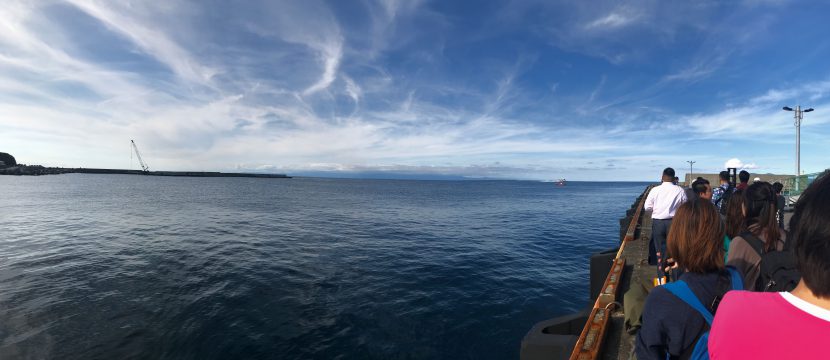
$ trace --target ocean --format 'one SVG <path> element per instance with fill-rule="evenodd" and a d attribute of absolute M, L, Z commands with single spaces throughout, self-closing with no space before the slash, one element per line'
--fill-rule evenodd
<path fill-rule="evenodd" d="M 619 220 L 647 184 L 643 183 L 571 182 L 566 186 L 530 181 L 443 181 L 327 179 L 185 178 L 121 175 L 67 174 L 36 177 L 0 176 L 0 359 L 253 359 L 517 359 L 522 336 L 538 321 L 580 310 L 588 305 L 588 256 L 619 244 Z"/>

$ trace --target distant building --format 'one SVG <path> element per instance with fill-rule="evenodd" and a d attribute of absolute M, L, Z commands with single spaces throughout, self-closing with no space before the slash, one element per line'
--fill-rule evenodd
<path fill-rule="evenodd" d="M 786 180 L 794 177 L 794 175 L 782 174 L 774 174 L 766 173 L 768 174 L 750 173 L 750 183 L 752 183 L 755 178 L 759 178 L 762 181 L 771 183 L 778 182 L 785 184 L 787 184 Z M 715 187 L 720 185 L 719 174 L 698 173 L 690 174 L 685 174 L 685 181 L 684 185 L 688 186 L 698 178 L 696 177 L 702 177 L 707 180 Z"/>

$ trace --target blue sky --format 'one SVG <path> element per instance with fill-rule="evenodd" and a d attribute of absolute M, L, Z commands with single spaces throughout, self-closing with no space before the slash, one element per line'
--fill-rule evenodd
<path fill-rule="evenodd" d="M 802 131 L 802 171 L 813 172 L 827 168 L 830 127 L 830 22 L 825 21 L 830 5 L 820 2 L 774 1 L 379 1 L 9 1 L 0 10 L 0 151 L 11 152 L 20 162 L 53 166 L 126 168 L 131 166 L 129 140 L 135 139 L 152 170 L 260 171 L 348 176 L 362 173 L 519 179 L 655 180 L 666 165 L 686 173 L 689 160 L 695 160 L 695 171 L 718 172 L 728 162 L 758 173 L 794 173 L 795 130 L 792 115 L 780 108 L 800 104 L 817 110 L 805 115 Z"/>

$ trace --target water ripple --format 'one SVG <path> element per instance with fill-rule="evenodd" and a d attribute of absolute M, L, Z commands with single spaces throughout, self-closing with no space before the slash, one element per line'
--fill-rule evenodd
<path fill-rule="evenodd" d="M 293 179 L 289 180 L 172 178 L 72 174 L 38 178 L 0 177 L 0 185 L 8 195 L 0 209 L 0 352 L 1 358 L 147 358 L 214 359 L 224 358 L 347 359 L 517 358 L 520 339 L 535 322 L 582 308 L 587 304 L 587 257 L 591 252 L 616 245 L 619 218 L 645 186 L 641 184 L 575 183 L 564 188 L 531 182 L 471 182 Z"/>

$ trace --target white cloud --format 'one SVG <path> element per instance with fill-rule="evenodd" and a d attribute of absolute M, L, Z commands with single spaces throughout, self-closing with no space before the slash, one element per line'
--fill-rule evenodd
<path fill-rule="evenodd" d="M 102 2 L 83 0 L 69 0 L 72 4 L 103 23 L 108 27 L 127 38 L 145 52 L 167 66 L 179 76 L 190 82 L 207 85 L 218 70 L 201 64 L 198 59 L 192 56 L 183 48 L 165 34 L 159 24 L 149 23 L 147 19 L 139 19 L 133 16 L 138 12 L 135 6 L 131 6 L 126 9 L 118 8 L 118 2 Z M 150 13 L 152 14 L 159 9 L 151 9 Z"/>
<path fill-rule="evenodd" d="M 789 136 L 793 128 L 792 113 L 782 111 L 779 103 L 768 103 L 763 106 L 754 104 L 751 100 L 747 105 L 730 108 L 714 112 L 681 116 L 677 121 L 664 126 L 671 131 L 681 131 L 688 132 L 688 136 L 695 139 L 731 139 L 749 141 L 757 141 L 762 143 L 777 142 L 782 140 L 782 134 L 786 134 L 786 141 L 790 141 Z M 807 119 L 807 114 L 801 128 L 826 124 L 830 119 L 822 116 L 814 116 Z M 830 102 L 814 104 L 816 108 L 830 108 Z"/>
<path fill-rule="evenodd" d="M 355 83 L 353 79 L 349 77 L 344 75 L 343 77 L 346 83 L 346 92 L 353 101 L 358 104 L 362 95 L 362 90 L 360 86 Z"/>
<path fill-rule="evenodd" d="M 718 58 L 719 60 L 710 61 L 703 63 L 697 63 L 690 66 L 677 72 L 664 76 L 663 81 L 692 81 L 701 79 L 707 77 L 716 71 L 721 65 L 723 61 L 723 58 Z"/>
<path fill-rule="evenodd" d="M 586 29 L 595 30 L 609 30 L 619 28 L 635 22 L 639 16 L 626 14 L 618 12 L 614 12 L 589 23 L 585 26 Z"/>
<path fill-rule="evenodd" d="M 704 32 L 710 26 L 712 21 L 706 6 L 687 2 L 666 2 L 643 0 L 628 2 L 623 6 L 617 1 L 553 2 L 513 2 L 505 9 L 507 20 L 522 24 L 526 18 L 542 13 L 550 19 L 545 30 L 553 46 L 569 51 L 605 59 L 612 64 L 618 65 L 648 61 L 676 41 L 678 33 L 687 31 Z"/>
<path fill-rule="evenodd" d="M 830 92 L 830 81 L 760 92 L 758 97 L 697 114 L 675 113 L 669 105 L 648 102 L 659 89 L 621 94 L 620 78 L 612 70 L 600 79 L 581 76 L 578 84 L 558 75 L 571 70 L 544 64 L 545 74 L 538 73 L 533 53 L 512 63 L 504 58 L 467 59 L 471 71 L 480 69 L 486 78 L 473 79 L 447 73 L 446 54 L 429 40 L 425 56 L 397 48 L 413 37 L 390 43 L 416 23 L 435 25 L 432 33 L 440 41 L 446 20 L 429 9 L 418 9 L 419 3 L 392 1 L 367 4 L 366 24 L 338 20 L 332 7 L 321 1 L 253 3 L 250 12 L 229 10 L 218 20 L 190 4 L 176 2 L 128 4 L 73 0 L 70 6 L 90 15 L 67 21 L 37 2 L 10 2 L 0 8 L 0 144 L 24 148 L 13 152 L 47 165 L 124 167 L 129 158 L 128 141 L 134 137 L 153 169 L 247 169 L 288 172 L 298 170 L 434 172 L 464 174 L 526 174 L 539 178 L 560 171 L 606 171 L 623 168 L 650 171 L 685 161 L 686 143 L 729 137 L 730 141 L 755 141 L 762 144 L 791 141 L 791 115 L 781 111 L 779 102 L 807 98 L 816 109 L 830 108 L 825 93 Z M 595 6 L 575 4 L 574 21 L 567 20 L 553 42 L 568 50 L 623 60 L 641 48 L 640 36 L 654 37 L 690 23 L 671 19 L 664 27 L 653 23 L 661 12 L 647 6 L 621 10 L 615 2 Z M 703 79 L 717 71 L 721 63 L 706 60 L 706 54 L 683 64 L 700 64 L 667 76 L 673 80 Z M 108 40 L 94 50 L 66 30 L 78 21 L 102 33 L 89 38 Z M 813 112 L 805 118 L 805 129 L 830 120 Z M 407 55 L 407 62 L 388 64 L 383 52 Z M 98 50 L 120 62 L 95 62 Z M 536 76 L 547 77 L 543 86 L 534 83 Z M 713 169 L 723 160 L 719 157 L 710 159 Z"/>
<path fill-rule="evenodd" d="M 767 93 L 761 96 L 756 97 L 750 100 L 750 103 L 755 104 L 759 104 L 763 105 L 771 103 L 779 103 L 784 100 L 791 99 L 797 94 L 797 90 L 793 89 L 788 89 L 787 91 L 783 91 L 774 89 L 770 89 Z"/>
<path fill-rule="evenodd" d="M 328 44 L 318 49 L 320 60 L 323 64 L 323 71 L 318 81 L 303 91 L 303 95 L 310 95 L 327 88 L 333 83 L 336 78 L 337 71 L 342 57 L 342 43 L 334 43 Z"/>
<path fill-rule="evenodd" d="M 305 97 L 328 89 L 337 78 L 339 69 L 344 56 L 345 40 L 339 22 L 330 9 L 324 2 L 317 0 L 309 0 L 300 2 L 290 1 L 255 3 L 250 4 L 251 9 L 244 13 L 245 17 L 242 21 L 246 29 L 266 39 L 278 39 L 285 42 L 305 46 L 314 56 L 313 63 L 317 65 L 321 71 L 316 74 L 312 83 L 306 86 L 299 92 Z"/>
<path fill-rule="evenodd" d="M 736 158 L 731 158 L 724 163 L 724 168 L 735 168 L 739 170 L 743 170 L 758 169 L 759 167 L 754 163 L 743 163 L 740 159 Z"/>
<path fill-rule="evenodd" d="M 800 84 L 798 86 L 782 89 L 770 89 L 763 95 L 752 98 L 749 102 L 755 105 L 768 105 L 781 106 L 788 105 L 792 107 L 798 104 L 792 103 L 788 104 L 784 102 L 797 102 L 806 98 L 812 101 L 819 101 L 825 98 L 827 93 L 830 92 L 830 80 L 814 81 L 808 83 Z"/>

